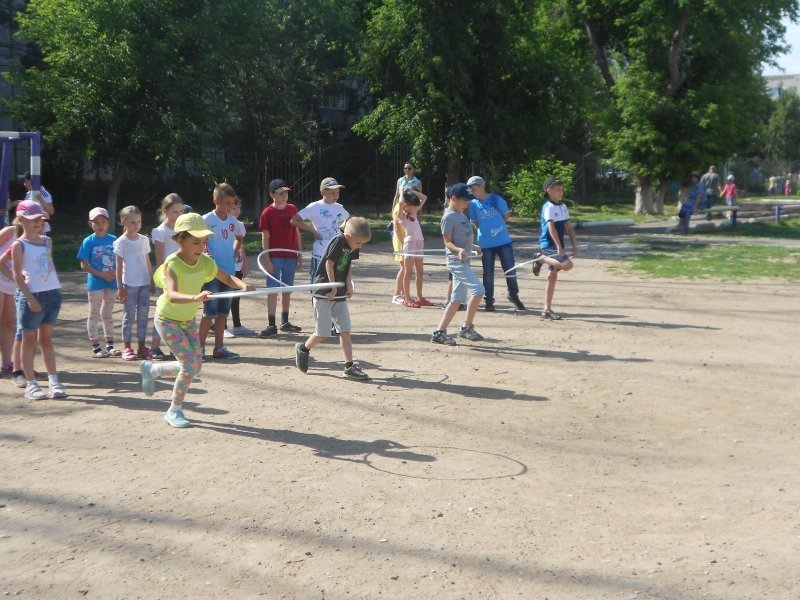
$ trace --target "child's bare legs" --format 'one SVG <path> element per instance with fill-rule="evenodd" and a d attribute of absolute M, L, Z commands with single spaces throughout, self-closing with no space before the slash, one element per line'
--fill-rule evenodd
<path fill-rule="evenodd" d="M 403 273 L 401 292 L 403 296 L 406 300 L 410 300 L 412 297 L 410 294 L 410 283 L 413 269 L 414 259 L 412 258 L 404 258 L 401 269 L 401 273 Z"/>
<path fill-rule="evenodd" d="M 56 360 L 52 337 L 53 333 L 53 326 L 48 324 L 41 324 L 38 330 L 38 342 L 41 352 L 45 368 L 49 376 L 56 375 Z M 33 361 L 31 361 L 31 369 L 33 372 Z"/>
<path fill-rule="evenodd" d="M 16 328 L 16 309 L 13 295 L 9 294 L 0 293 L 0 362 L 3 369 L 7 369 L 13 361 L 12 355 L 14 342 L 14 336 Z M 14 363 L 14 368 L 19 369 L 18 363 Z"/>
<path fill-rule="evenodd" d="M 405 279 L 405 258 L 399 265 L 399 270 L 396 279 L 395 296 L 403 296 L 403 283 Z"/>
<path fill-rule="evenodd" d="M 544 311 L 550 311 L 559 271 L 568 271 L 572 269 L 574 265 L 570 259 L 566 259 L 564 262 L 560 262 L 553 258 L 545 256 L 541 260 L 542 262 L 553 266 L 554 268 L 549 272 L 546 288 L 545 296 Z"/>
<path fill-rule="evenodd" d="M 34 364 L 34 360 L 38 337 L 38 330 L 22 330 L 22 336 L 21 349 L 22 367 L 26 381 L 35 381 Z"/>
<path fill-rule="evenodd" d="M 211 326 L 213 319 L 204 315 L 203 315 L 200 321 L 199 330 L 199 341 L 201 348 L 205 348 L 207 339 Z"/>
<path fill-rule="evenodd" d="M 460 307 L 460 303 L 452 301 L 448 293 L 448 303 L 440 320 L 437 330 L 441 331 L 445 331 Z M 452 281 L 449 285 L 452 286 Z"/>
<path fill-rule="evenodd" d="M 56 375 L 56 367 L 55 354 L 53 346 L 52 337 L 53 326 L 43 324 L 36 330 L 23 330 L 22 335 L 21 351 L 22 365 L 26 380 L 30 382 L 35 380 L 34 362 L 37 343 L 41 350 L 43 361 L 48 375 Z"/>
<path fill-rule="evenodd" d="M 340 346 L 342 350 L 345 359 L 345 363 L 349 363 L 353 361 L 352 356 L 352 341 L 350 332 L 340 331 Z"/>
<path fill-rule="evenodd" d="M 226 315 L 218 315 L 214 318 L 214 351 L 219 350 L 224 344 L 224 332 L 226 328 L 226 323 L 227 319 Z"/>
<path fill-rule="evenodd" d="M 423 298 L 422 288 L 423 286 L 423 274 L 424 266 L 423 259 L 415 258 L 417 259 L 413 259 L 415 274 L 415 281 L 417 294 L 416 297 L 418 300 Z"/>
<path fill-rule="evenodd" d="M 464 324 L 465 327 L 469 326 L 473 324 L 475 315 L 484 296 L 484 294 L 478 294 L 473 296 L 468 300 Z"/>

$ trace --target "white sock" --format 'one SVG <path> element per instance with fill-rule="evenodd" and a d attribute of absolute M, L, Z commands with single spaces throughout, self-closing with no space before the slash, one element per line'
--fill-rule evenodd
<path fill-rule="evenodd" d="M 54 375 L 48 375 L 48 382 L 51 386 L 59 383 L 57 374 L 52 374 Z"/>
<path fill-rule="evenodd" d="M 33 387 L 38 386 L 38 382 L 35 380 L 29 380 L 27 383 L 27 387 Z"/>

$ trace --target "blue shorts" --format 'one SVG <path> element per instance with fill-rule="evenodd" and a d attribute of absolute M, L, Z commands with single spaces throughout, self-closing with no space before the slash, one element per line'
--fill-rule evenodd
<path fill-rule="evenodd" d="M 203 317 L 214 318 L 218 316 L 227 316 L 231 309 L 232 298 L 223 298 L 221 299 L 213 299 L 204 303 L 203 308 Z M 214 293 L 232 291 L 233 289 L 224 284 L 217 279 L 214 279 L 203 286 L 203 290 L 208 290 Z"/>
<path fill-rule="evenodd" d="M 294 280 L 297 263 L 297 258 L 272 258 L 271 261 L 274 267 L 274 271 L 271 275 L 276 279 L 280 280 L 284 284 L 289 286 L 294 285 Z M 267 287 L 280 287 L 280 284 L 269 276 L 266 280 Z"/>
<path fill-rule="evenodd" d="M 451 298 L 451 302 L 455 302 L 463 304 L 467 301 L 467 290 L 473 296 L 481 295 L 485 293 L 484 286 L 472 269 L 469 261 L 448 260 L 447 264 L 449 272 L 453 275 L 453 285 Z"/>
<path fill-rule="evenodd" d="M 35 331 L 42 325 L 54 325 L 57 319 L 62 303 L 62 295 L 60 289 L 56 289 L 41 292 L 33 293 L 40 306 L 41 310 L 37 312 L 32 311 L 24 294 L 18 290 L 15 295 L 15 301 L 17 313 L 17 332 L 26 331 Z"/>

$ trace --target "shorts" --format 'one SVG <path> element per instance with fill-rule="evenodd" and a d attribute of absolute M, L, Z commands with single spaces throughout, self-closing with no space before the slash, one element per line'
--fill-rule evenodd
<path fill-rule="evenodd" d="M 203 316 L 209 318 L 214 318 L 220 316 L 227 316 L 231 309 L 232 298 L 222 298 L 209 300 L 203 304 Z M 224 284 L 217 279 L 215 279 L 203 285 L 203 289 L 216 293 L 234 290 Z"/>
<path fill-rule="evenodd" d="M 424 248 L 424 240 L 407 240 L 403 242 L 403 246 L 402 251 L 405 253 L 420 254 Z"/>
<path fill-rule="evenodd" d="M 345 300 L 331 301 L 314 297 L 313 302 L 315 321 L 315 336 L 320 337 L 326 337 L 330 336 L 332 323 L 335 323 L 339 332 L 349 333 L 351 329 L 351 324 L 348 305 Z"/>
<path fill-rule="evenodd" d="M 272 258 L 271 261 L 274 267 L 274 271 L 271 277 L 266 277 L 266 283 L 268 288 L 281 286 L 281 284 L 274 280 L 273 277 L 279 280 L 284 284 L 289 286 L 294 285 L 294 280 L 297 263 L 297 258 Z"/>
<path fill-rule="evenodd" d="M 453 284 L 452 293 L 450 301 L 462 304 L 466 303 L 468 290 L 471 296 L 477 296 L 485 293 L 485 289 L 482 283 L 472 269 L 469 261 L 452 261 L 448 260 L 447 266 L 449 271 L 453 277 Z"/>
<path fill-rule="evenodd" d="M 561 263 L 566 262 L 570 260 L 569 256 L 565 255 L 557 256 L 557 251 L 552 248 L 542 248 L 540 253 L 556 260 Z M 554 270 L 554 267 L 552 265 L 548 265 L 550 271 Z"/>
<path fill-rule="evenodd" d="M 35 312 L 30 309 L 27 298 L 22 292 L 18 290 L 15 295 L 15 301 L 17 312 L 17 334 L 21 335 L 21 331 L 35 331 L 42 325 L 54 325 L 57 319 L 62 303 L 62 295 L 60 289 L 55 289 L 33 293 L 41 308 L 40 312 Z"/>
<path fill-rule="evenodd" d="M 313 283 L 316 275 L 319 263 L 321 257 L 313 256 L 310 261 L 310 278 L 312 283 Z"/>

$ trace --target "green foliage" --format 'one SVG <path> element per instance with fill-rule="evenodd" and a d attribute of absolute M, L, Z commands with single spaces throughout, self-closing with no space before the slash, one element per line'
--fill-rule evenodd
<path fill-rule="evenodd" d="M 786 91 L 773 102 L 772 111 L 765 128 L 763 147 L 765 156 L 774 161 L 790 161 L 800 157 L 800 97 L 794 91 Z"/>
<path fill-rule="evenodd" d="M 544 157 L 520 166 L 515 170 L 503 184 L 506 193 L 517 215 L 537 217 L 544 202 L 542 187 L 544 182 L 549 175 L 561 179 L 564 184 L 566 199 L 571 194 L 573 187 L 573 179 L 575 172 L 575 165 L 570 163 L 564 163 L 552 157 Z"/>

